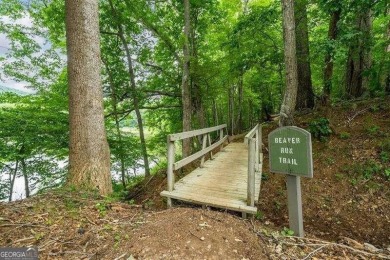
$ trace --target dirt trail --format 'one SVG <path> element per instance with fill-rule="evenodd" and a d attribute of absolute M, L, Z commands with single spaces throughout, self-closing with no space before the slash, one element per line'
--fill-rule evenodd
<path fill-rule="evenodd" d="M 22 201 L 0 204 L 0 245 L 9 247 L 38 246 L 40 259 L 241 259 L 308 259 L 313 256 L 323 259 L 359 259 L 390 259 L 390 251 L 365 245 L 351 239 L 346 239 L 340 244 L 331 243 L 314 237 L 309 233 L 305 239 L 283 236 L 277 228 L 252 220 L 245 220 L 228 212 L 188 207 L 181 207 L 159 211 L 144 210 L 141 206 L 115 202 L 111 203 L 95 195 L 65 191 L 55 191 Z"/>

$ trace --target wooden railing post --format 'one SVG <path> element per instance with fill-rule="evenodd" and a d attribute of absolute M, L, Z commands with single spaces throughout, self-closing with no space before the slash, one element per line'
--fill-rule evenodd
<path fill-rule="evenodd" d="M 255 156 L 256 142 L 254 138 L 249 138 L 248 161 L 248 171 L 247 192 L 247 205 L 252 207 L 254 206 L 255 198 Z"/>
<path fill-rule="evenodd" d="M 224 136 L 224 132 L 223 127 L 221 130 L 220 128 L 219 135 L 219 140 L 222 140 Z M 219 151 L 222 151 L 223 149 L 223 143 L 220 147 Z"/>
<path fill-rule="evenodd" d="M 260 127 L 260 124 L 257 125 L 256 136 L 255 153 L 255 169 L 258 173 L 260 169 L 259 164 L 259 154 L 260 148 L 261 136 L 259 131 Z"/>
<path fill-rule="evenodd" d="M 211 145 L 211 137 L 210 133 L 206 136 L 208 136 L 208 141 L 210 147 Z M 210 152 L 210 160 L 213 160 L 214 159 L 212 149 Z"/>
<path fill-rule="evenodd" d="M 169 135 L 168 137 L 167 146 L 168 144 L 167 151 L 168 149 L 167 158 L 167 173 L 168 191 L 170 191 L 170 192 L 174 190 L 174 186 L 175 178 L 173 171 L 173 167 L 175 160 L 175 144 L 173 140 L 172 142 Z M 172 200 L 171 198 L 167 198 L 167 206 L 168 208 L 172 207 Z"/>
<path fill-rule="evenodd" d="M 206 134 L 205 133 L 202 137 L 202 150 L 206 148 L 207 146 L 207 139 L 208 135 Z M 200 167 L 202 168 L 204 166 L 205 156 L 204 154 L 201 159 L 201 163 Z"/>

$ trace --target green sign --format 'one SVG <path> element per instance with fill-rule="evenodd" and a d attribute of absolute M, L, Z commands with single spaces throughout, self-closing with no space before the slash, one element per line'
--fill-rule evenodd
<path fill-rule="evenodd" d="M 286 127 L 281 127 L 271 132 L 268 137 L 269 145 L 269 153 L 270 171 L 272 172 L 292 175 L 313 178 L 312 148 L 311 141 L 311 134 L 306 130 L 293 126 Z"/>

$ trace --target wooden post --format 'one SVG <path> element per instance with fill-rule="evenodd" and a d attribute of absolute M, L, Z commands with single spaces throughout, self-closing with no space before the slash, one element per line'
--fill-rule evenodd
<path fill-rule="evenodd" d="M 207 139 L 208 135 L 204 134 L 202 137 L 202 150 L 204 150 L 207 146 Z M 205 156 L 204 154 L 201 159 L 201 163 L 200 167 L 202 168 L 204 166 Z"/>
<path fill-rule="evenodd" d="M 175 142 L 170 140 L 170 136 L 168 136 L 168 140 L 167 145 L 168 145 L 167 150 L 168 150 L 167 157 L 167 175 L 168 187 L 168 191 L 170 192 L 174 190 L 174 186 L 175 178 L 173 171 L 173 167 L 175 159 Z M 167 198 L 167 206 L 168 208 L 172 207 L 172 200 L 171 198 Z"/>
<path fill-rule="evenodd" d="M 259 150 L 260 164 L 262 164 L 262 143 L 263 145 L 262 140 L 262 128 L 261 124 L 259 124 L 258 131 L 259 138 L 259 142 L 258 144 Z"/>
<path fill-rule="evenodd" d="M 253 137 L 249 139 L 248 161 L 248 171 L 247 192 L 247 205 L 250 206 L 254 206 L 255 198 L 255 148 L 256 142 Z"/>
<path fill-rule="evenodd" d="M 261 137 L 259 132 L 259 128 L 260 126 L 258 123 L 257 127 L 256 132 L 255 136 L 256 135 L 255 154 L 255 169 L 258 173 L 260 169 L 259 168 L 259 159 L 260 147 L 259 145 L 261 141 L 260 139 Z"/>
<path fill-rule="evenodd" d="M 288 203 L 288 207 L 289 221 L 290 229 L 294 231 L 294 235 L 300 237 L 304 237 L 303 220 L 302 206 L 301 191 L 301 185 L 299 176 L 287 175 L 287 181 Z"/>
<path fill-rule="evenodd" d="M 223 133 L 223 129 L 224 128 L 220 129 L 219 134 L 219 139 L 222 140 L 223 139 L 224 131 Z M 219 151 L 221 152 L 223 149 L 223 144 L 221 144 Z"/>
<path fill-rule="evenodd" d="M 260 123 L 259 122 L 257 131 L 258 139 L 257 147 L 258 151 L 258 154 L 256 155 L 259 161 L 258 162 L 258 171 L 260 175 L 259 177 L 260 181 L 260 191 L 261 189 L 262 175 L 263 161 L 262 144 L 262 127 Z"/>
<path fill-rule="evenodd" d="M 258 124 L 257 127 L 257 135 L 259 138 L 258 137 L 257 150 L 256 158 L 257 162 L 257 171 L 261 172 L 261 168 L 263 167 L 263 163 L 262 159 L 263 153 L 261 152 L 263 143 L 263 134 L 261 128 L 261 124 Z"/>
<path fill-rule="evenodd" d="M 206 136 L 208 136 L 209 146 L 211 146 L 211 137 L 210 133 Z M 213 154 L 211 150 L 210 153 L 210 160 L 211 160 L 215 159 L 213 158 Z"/>

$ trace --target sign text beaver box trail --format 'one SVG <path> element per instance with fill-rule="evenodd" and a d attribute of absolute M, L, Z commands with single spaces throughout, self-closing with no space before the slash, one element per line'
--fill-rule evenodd
<path fill-rule="evenodd" d="M 286 127 L 281 127 L 273 131 L 268 135 L 269 147 L 269 161 L 270 171 L 287 175 L 288 210 L 289 214 L 289 221 L 290 229 L 294 231 L 295 235 L 302 237 L 304 236 L 301 190 L 300 176 L 312 178 L 313 174 L 311 135 L 308 131 L 294 126 L 288 126 Z"/>

